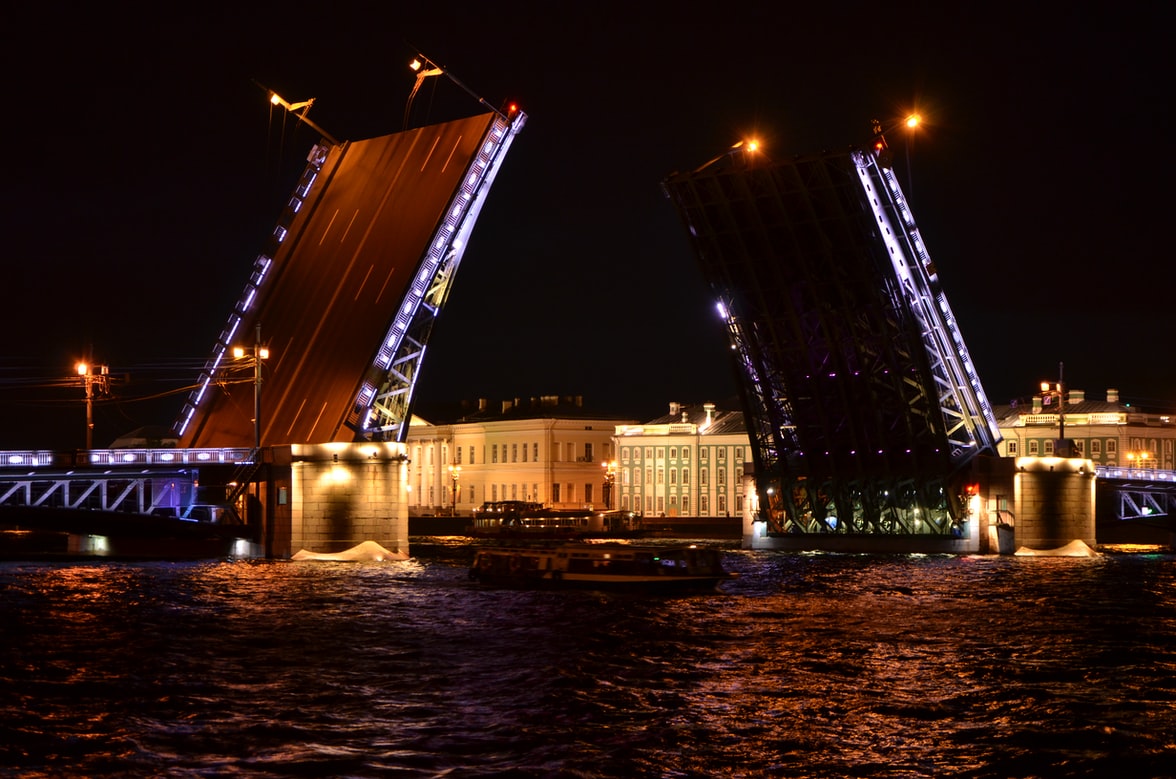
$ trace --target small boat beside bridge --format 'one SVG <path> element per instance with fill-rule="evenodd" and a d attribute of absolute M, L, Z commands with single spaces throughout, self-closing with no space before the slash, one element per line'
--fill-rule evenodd
<path fill-rule="evenodd" d="M 721 551 L 695 545 L 633 545 L 618 543 L 570 542 L 551 546 L 503 546 L 485 547 L 478 550 L 469 570 L 469 578 L 484 584 L 505 586 L 598 589 L 630 589 L 660 591 L 711 591 L 720 583 L 736 576 L 723 568 Z"/>

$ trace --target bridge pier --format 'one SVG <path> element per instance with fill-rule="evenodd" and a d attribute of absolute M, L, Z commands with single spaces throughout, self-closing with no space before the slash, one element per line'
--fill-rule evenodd
<path fill-rule="evenodd" d="M 1026 547 L 1037 550 L 1058 549 L 1078 539 L 1093 548 L 1097 545 L 1096 532 L 1095 469 L 1093 461 L 1080 458 L 1040 457 L 1022 457 L 1016 459 L 1014 486 L 1015 525 L 1013 529 L 1016 549 Z"/>
<path fill-rule="evenodd" d="M 273 447 L 269 481 L 264 486 L 265 515 L 261 535 L 267 558 L 288 559 L 301 550 L 323 553 L 341 552 L 367 541 L 373 541 L 394 553 L 408 554 L 407 458 L 405 445 L 382 441 L 378 443 L 348 443 L 308 444 Z"/>

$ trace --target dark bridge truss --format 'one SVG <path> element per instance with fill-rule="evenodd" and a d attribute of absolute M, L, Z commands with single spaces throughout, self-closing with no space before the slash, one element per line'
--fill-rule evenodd
<path fill-rule="evenodd" d="M 684 221 L 726 327 L 740 371 L 744 407 L 753 443 L 760 513 L 769 533 L 834 533 L 951 534 L 967 518 L 963 478 L 977 454 L 996 454 L 997 426 L 936 275 L 893 174 L 874 154 L 855 150 L 775 162 L 738 149 L 693 172 L 671 176 L 664 185 Z"/>

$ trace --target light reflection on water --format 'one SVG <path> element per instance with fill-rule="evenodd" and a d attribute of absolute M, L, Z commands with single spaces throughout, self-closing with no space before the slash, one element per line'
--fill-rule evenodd
<path fill-rule="evenodd" d="M 668 597 L 582 592 L 524 592 L 478 587 L 466 577 L 467 546 L 445 540 L 413 546 L 417 558 L 392 563 L 0 564 L 0 766 L 0 775 L 493 776 L 699 777 L 708 776 L 1160 776 L 1176 756 L 1176 557 L 1159 554 L 1108 555 L 1091 559 L 780 554 L 728 550 L 727 563 L 741 577 L 713 595 Z"/>

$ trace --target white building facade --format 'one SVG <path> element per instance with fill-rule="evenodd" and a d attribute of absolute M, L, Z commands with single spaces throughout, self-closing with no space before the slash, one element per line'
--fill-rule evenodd
<path fill-rule="evenodd" d="M 752 462 L 750 443 L 742 412 L 720 410 L 712 403 L 691 406 L 670 402 L 668 415 L 644 424 L 618 425 L 615 430 L 617 457 L 615 467 L 618 508 L 654 517 L 736 517 L 742 514 L 744 506 L 744 467 Z"/>

